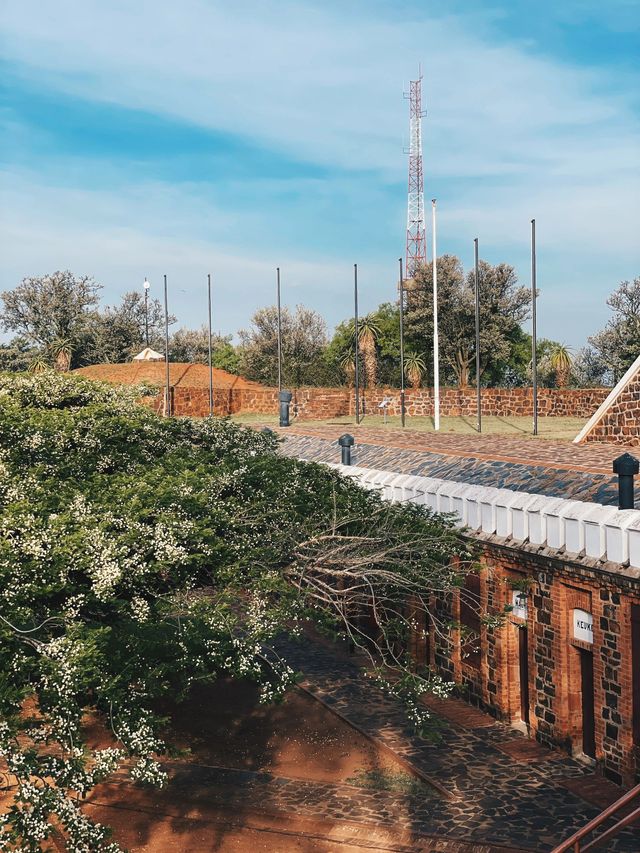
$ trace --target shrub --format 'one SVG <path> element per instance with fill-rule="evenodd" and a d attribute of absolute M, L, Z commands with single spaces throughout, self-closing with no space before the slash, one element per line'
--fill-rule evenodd
<path fill-rule="evenodd" d="M 298 634 L 308 619 L 328 629 L 346 630 L 358 645 L 365 645 L 356 614 L 374 603 L 384 641 L 378 647 L 378 661 L 397 668 L 403 676 L 395 680 L 419 724 L 422 713 L 414 696 L 427 688 L 445 689 L 432 675 L 411 673 L 396 641 L 410 621 L 399 617 L 398 602 L 411 595 L 414 602 L 426 601 L 432 592 L 445 595 L 459 586 L 471 556 L 451 524 L 423 507 L 390 505 L 327 468 L 279 456 L 275 436 L 252 431 L 223 420 L 162 419 L 136 402 L 145 389 L 119 388 L 51 372 L 38 375 L 0 375 L 0 747 L 14 792 L 14 805 L 0 820 L 0 849 L 14 845 L 25 851 L 37 851 L 56 826 L 64 833 L 69 851 L 116 850 L 105 828 L 92 823 L 79 808 L 82 796 L 124 763 L 133 780 L 161 785 L 165 777 L 157 758 L 165 751 L 151 707 L 159 695 L 185 696 L 194 681 L 213 680 L 220 675 L 255 679 L 265 702 L 279 698 L 296 676 L 273 648 L 280 633 Z M 88 750 L 81 721 L 88 710 L 101 715 L 115 736 L 113 749 Z M 462 558 L 456 570 L 449 565 L 452 553 Z"/>

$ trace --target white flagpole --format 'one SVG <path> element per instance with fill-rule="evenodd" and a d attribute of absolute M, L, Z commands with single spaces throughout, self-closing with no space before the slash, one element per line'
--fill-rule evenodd
<path fill-rule="evenodd" d="M 437 432 L 440 428 L 440 403 L 439 370 L 439 343 L 438 318 L 437 264 L 436 227 L 436 199 L 432 199 L 432 259 L 433 281 L 433 320 L 434 324 L 433 343 L 433 362 L 434 384 L 434 428 Z"/>

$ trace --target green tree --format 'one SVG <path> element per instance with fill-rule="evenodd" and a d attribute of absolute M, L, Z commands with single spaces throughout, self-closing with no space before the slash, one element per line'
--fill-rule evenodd
<path fill-rule="evenodd" d="M 375 339 L 376 365 L 376 376 L 381 384 L 398 387 L 400 382 L 399 349 L 399 306 L 392 303 L 384 303 L 368 315 L 378 330 Z M 326 360 L 340 369 L 340 380 L 351 382 L 353 356 L 343 364 L 344 358 L 354 350 L 354 320 L 350 319 L 338 324 L 326 353 Z M 361 350 L 360 366 L 364 380 L 366 376 L 363 354 Z"/>
<path fill-rule="evenodd" d="M 348 637 L 376 664 L 386 689 L 404 699 L 419 730 L 429 716 L 418 695 L 432 688 L 444 694 L 446 686 L 427 670 L 413 668 L 398 646 L 412 619 L 422 620 L 431 596 L 440 596 L 447 611 L 476 558 L 451 521 L 420 505 L 392 504 L 328 468 L 279 455 L 276 438 L 217 419 L 162 419 L 135 402 L 142 389 L 115 387 L 51 371 L 35 376 L 0 374 L 0 737 L 0 763 L 12 773 L 14 803 L 0 818 L 0 848 L 35 852 L 45 848 L 55 828 L 68 850 L 117 853 L 104 828 L 93 824 L 81 806 L 84 795 L 120 768 L 134 781 L 161 785 L 166 778 L 157 759 L 166 750 L 153 708 L 159 697 L 186 698 L 192 685 L 225 677 L 251 679 L 259 685 L 264 702 L 279 698 L 295 681 L 295 673 L 274 646 L 283 633 L 299 635 L 308 622 Z M 106 749 L 90 749 L 83 721 L 88 714 L 102 720 L 114 741 Z M 380 640 L 370 650 L 357 617 L 364 612 L 374 612 Z M 432 628 L 440 633 L 451 629 L 434 611 Z M 411 616 L 404 616 L 399 604 L 411 597 Z"/>
<path fill-rule="evenodd" d="M 426 372 L 426 362 L 423 354 L 418 354 L 410 352 L 406 354 L 404 361 L 404 368 L 406 377 L 413 388 L 419 388 L 423 377 Z"/>
<path fill-rule="evenodd" d="M 613 375 L 613 379 L 617 382 L 640 353 L 640 277 L 636 277 L 633 281 L 624 280 L 606 301 L 613 314 L 605 328 L 588 339 L 597 356 Z"/>
<path fill-rule="evenodd" d="M 460 260 L 454 256 L 446 255 L 438 258 L 438 293 L 439 335 L 441 360 L 452 372 L 459 387 L 467 387 L 475 361 L 475 287 L 473 270 L 465 276 Z M 493 266 L 481 260 L 479 266 L 480 322 L 480 354 L 481 376 L 492 366 L 508 358 L 511 348 L 510 337 L 527 316 L 531 299 L 530 289 L 518 286 L 514 268 L 504 263 Z M 431 263 L 421 268 L 416 275 L 413 288 L 407 294 L 406 328 L 408 341 L 418 347 L 426 340 L 433 340 L 433 307 L 432 268 Z"/>
<path fill-rule="evenodd" d="M 550 364 L 555 374 L 555 386 L 561 389 L 568 386 L 571 375 L 573 360 L 571 350 L 566 346 L 560 343 L 556 343 L 549 355 Z"/>
<path fill-rule="evenodd" d="M 610 385 L 613 379 L 613 374 L 611 370 L 600 351 L 596 350 L 592 345 L 588 345 L 578 351 L 573 361 L 573 374 L 575 383 L 579 387 L 589 388 Z"/>
<path fill-rule="evenodd" d="M 152 298 L 148 300 L 146 312 L 144 296 L 140 291 L 128 291 L 123 295 L 119 304 L 115 306 L 109 306 L 99 311 L 92 312 L 85 327 L 85 333 L 79 342 L 75 353 L 74 362 L 80 365 L 100 363 L 121 363 L 129 361 L 146 346 L 146 332 L 145 317 L 148 315 L 149 343 L 152 348 L 164 353 L 164 328 L 165 322 L 164 309 L 160 301 Z M 175 322 L 175 316 L 169 315 L 170 326 Z"/>
<path fill-rule="evenodd" d="M 359 320 L 358 331 L 358 336 L 359 348 L 362 355 L 365 371 L 366 383 L 368 387 L 372 388 L 376 386 L 377 382 L 377 344 L 380 333 L 380 328 L 373 314 L 369 314 Z M 354 337 L 355 335 L 355 324 L 354 326 Z"/>
<path fill-rule="evenodd" d="M 91 276 L 76 276 L 69 271 L 58 271 L 48 275 L 26 278 L 14 289 L 0 294 L 3 305 L 0 315 L 0 321 L 5 331 L 14 331 L 31 343 L 47 351 L 48 355 L 63 340 L 73 352 L 79 352 L 93 318 L 93 311 L 99 300 L 98 294 L 101 287 Z"/>
<path fill-rule="evenodd" d="M 25 338 L 21 336 L 16 336 L 9 342 L 5 344 L 0 344 L 0 371 L 25 371 L 29 369 L 29 365 L 35 357 L 40 355 L 41 349 L 31 343 Z"/>
<path fill-rule="evenodd" d="M 351 347 L 342 353 L 338 363 L 346 378 L 346 381 L 349 386 L 353 386 L 355 381 L 355 351 L 353 347 Z"/>
<path fill-rule="evenodd" d="M 56 369 L 62 372 L 68 372 L 70 368 L 73 352 L 73 345 L 71 341 L 63 338 L 54 341 L 49 348 L 51 358 Z"/>
<path fill-rule="evenodd" d="M 329 371 L 325 355 L 327 344 L 326 325 L 324 319 L 314 310 L 298 305 L 293 314 L 286 306 L 281 313 L 283 382 L 285 386 L 298 387 L 305 385 L 324 385 Z M 250 329 L 240 331 L 240 373 L 247 378 L 272 386 L 277 384 L 277 340 L 277 306 L 270 306 L 259 310 L 252 316 Z"/>
<path fill-rule="evenodd" d="M 203 326 L 199 329 L 180 328 L 170 337 L 169 350 L 171 360 L 177 362 L 208 363 L 209 334 L 207 326 Z M 240 357 L 236 349 L 232 344 L 232 335 L 224 336 L 214 333 L 211 340 L 212 348 L 212 366 L 226 370 L 231 373 L 238 374 L 239 370 Z"/>

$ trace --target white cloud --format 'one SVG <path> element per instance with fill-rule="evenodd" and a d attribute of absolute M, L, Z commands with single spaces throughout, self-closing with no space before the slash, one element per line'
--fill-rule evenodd
<path fill-rule="evenodd" d="M 598 95 L 603 76 L 530 55 L 516 46 L 486 42 L 466 30 L 463 19 L 414 13 L 392 17 L 350 14 L 346 8 L 266 0 L 233 4 L 195 0 L 139 0 L 135 3 L 94 0 L 4 0 L 5 54 L 45 82 L 75 94 L 157 112 L 259 140 L 305 159 L 334 166 L 396 170 L 401 157 L 400 144 L 406 121 L 406 104 L 401 97 L 402 80 L 415 73 L 419 58 L 425 61 L 425 89 L 430 115 L 427 126 L 437 149 L 428 160 L 432 174 L 507 174 L 530 163 L 570 164 L 573 150 L 632 120 L 626 104 L 633 94 L 608 90 Z M 443 167 L 439 153 L 453 152 Z"/>
<path fill-rule="evenodd" d="M 352 268 L 351 263 L 285 255 L 277 250 L 262 253 L 260 258 L 239 253 L 231 247 L 213 246 L 203 232 L 202 221 L 212 228 L 227 215 L 208 203 L 202 203 L 197 213 L 200 230 L 190 208 L 190 196 L 165 186 L 132 187 L 129 192 L 87 191 L 41 184 L 32 175 L 24 174 L 5 183 L 0 252 L 3 258 L 1 290 L 12 288 L 24 275 L 39 275 L 57 269 L 71 269 L 78 274 L 92 274 L 104 287 L 103 300 L 113 305 L 125 291 L 140 287 L 145 276 L 151 280 L 155 296 L 161 299 L 162 275 L 168 274 L 171 308 L 181 325 L 197 326 L 204 322 L 206 273 L 214 274 L 215 328 L 229 334 L 247 325 L 253 310 L 275 301 L 275 267 L 282 266 L 283 302 L 291 306 L 302 303 L 321 311 L 330 325 L 341 321 L 350 311 Z M 363 264 L 363 310 L 370 310 L 378 303 L 386 275 L 391 282 L 394 269 L 375 268 Z M 165 207 L 177 214 L 168 224 L 165 219 Z"/>
<path fill-rule="evenodd" d="M 459 252 L 477 233 L 496 256 L 520 259 L 525 273 L 529 218 L 537 216 L 541 247 L 556 266 L 548 272 L 557 279 L 585 256 L 592 269 L 566 283 L 567 304 L 583 293 L 598 294 L 593 309 L 580 326 L 586 333 L 604 322 L 604 295 L 615 286 L 618 273 L 631 276 L 637 263 L 639 145 L 632 84 L 628 76 L 581 68 L 535 54 L 523 43 L 492 40 L 488 27 L 475 32 L 466 18 L 422 11 L 396 15 L 397 3 L 367 5 L 241 0 L 233 4 L 211 0 L 5 0 L 3 5 L 4 53 L 16 72 L 65 93 L 174 117 L 202 127 L 228 132 L 330 170 L 317 194 L 345 197 L 352 180 L 351 219 L 354 246 L 364 247 L 371 219 L 389 221 L 389 243 L 370 246 L 371 303 L 392 297 L 387 282 L 395 271 L 375 267 L 382 256 L 396 257 L 403 242 L 402 221 L 384 193 L 360 196 L 363 175 L 378 187 L 403 186 L 406 166 L 401 144 L 408 111 L 400 90 L 423 59 L 428 116 L 424 126 L 426 191 L 440 198 L 442 245 Z M 266 203 L 270 175 L 261 182 L 262 209 L 251 206 L 245 186 L 238 204 L 224 209 L 211 202 L 216 185 L 183 185 L 180 190 L 158 183 L 133 184 L 124 191 L 55 189 L 36 173 L 9 181 L 4 197 L 11 203 L 5 268 L 13 278 L 54 265 L 95 270 L 115 292 L 127 289 L 155 257 L 155 275 L 170 267 L 194 288 L 203 271 L 215 265 L 233 285 L 225 300 L 229 331 L 243 324 L 252 308 L 267 301 L 273 267 L 289 254 L 301 299 L 322 309 L 332 323 L 349 313 L 341 298 L 351 259 L 301 261 L 302 250 L 292 250 L 286 239 L 287 208 Z M 272 251 L 246 249 L 233 238 L 241 231 L 274 235 Z M 91 186 L 91 169 L 108 171 L 108 164 L 93 162 L 73 168 Z M 398 189 L 398 211 L 403 209 L 402 189 Z M 198 310 L 185 308 L 189 323 Z"/>

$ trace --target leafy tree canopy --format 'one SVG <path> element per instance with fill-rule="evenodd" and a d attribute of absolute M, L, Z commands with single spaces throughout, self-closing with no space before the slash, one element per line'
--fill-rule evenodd
<path fill-rule="evenodd" d="M 468 385 L 475 362 L 475 284 L 473 270 L 465 276 L 460 260 L 456 256 L 445 255 L 437 259 L 438 281 L 438 317 L 441 360 L 453 373 L 460 388 Z M 480 362 L 482 375 L 490 367 L 508 359 L 511 348 L 511 339 L 519 325 L 528 315 L 531 296 L 528 288 L 518 286 L 514 268 L 504 263 L 493 266 L 484 261 L 479 263 L 480 322 Z M 432 269 L 431 263 L 422 267 L 414 278 L 414 288 L 407 293 L 408 307 L 406 321 L 407 338 L 415 350 L 424 348 L 424 339 L 433 340 L 433 302 Z"/>
<path fill-rule="evenodd" d="M 325 353 L 327 342 L 326 322 L 317 312 L 299 305 L 293 314 L 286 306 L 281 313 L 282 365 L 284 385 L 292 387 L 327 384 L 328 371 Z M 257 310 L 251 320 L 251 329 L 239 331 L 240 343 L 240 373 L 247 378 L 271 386 L 277 385 L 278 317 L 276 305 Z"/>
<path fill-rule="evenodd" d="M 399 319 L 399 306 L 392 303 L 382 303 L 377 309 L 368 315 L 378 330 L 375 339 L 375 349 L 377 360 L 377 376 L 379 384 L 398 387 L 400 382 L 399 354 L 400 350 Z M 327 350 L 327 360 L 340 367 L 345 355 L 354 353 L 354 319 L 350 318 L 337 326 Z M 341 380 L 346 381 L 348 371 L 348 358 L 341 370 Z M 361 354 L 361 376 L 365 376 L 365 364 Z"/>
<path fill-rule="evenodd" d="M 633 281 L 623 281 L 607 300 L 607 304 L 613 313 L 605 328 L 588 340 L 593 352 L 590 362 L 592 367 L 599 362 L 606 371 L 611 374 L 616 382 L 640 354 L 640 277 L 636 277 Z"/>
<path fill-rule="evenodd" d="M 57 343 L 64 342 L 73 350 L 78 349 L 82 341 L 87 335 L 94 307 L 98 304 L 100 286 L 89 276 L 75 276 L 69 271 L 58 271 L 49 275 L 26 278 L 14 289 L 0 294 L 3 305 L 0 320 L 5 331 L 14 331 L 28 341 L 51 354 Z"/>
<path fill-rule="evenodd" d="M 129 291 L 122 295 L 120 304 L 93 312 L 87 325 L 86 335 L 75 354 L 74 365 L 80 365 L 100 363 L 120 363 L 130 361 L 146 344 L 146 316 L 148 324 L 149 346 L 163 353 L 165 348 L 164 335 L 165 319 L 163 306 L 159 300 L 150 298 L 145 309 L 144 295 L 137 291 Z M 175 322 L 175 316 L 169 315 L 170 326 Z"/>
<path fill-rule="evenodd" d="M 184 328 L 179 329 L 171 336 L 169 350 L 171 360 L 179 362 L 208 363 L 209 334 L 207 327 L 204 326 L 195 330 Z M 212 334 L 212 363 L 214 367 L 221 368 L 233 374 L 238 374 L 240 358 L 236 349 L 232 344 L 232 335 L 224 336 Z"/>
<path fill-rule="evenodd" d="M 378 646 L 379 660 L 403 676 L 388 687 L 403 695 L 418 725 L 426 718 L 415 697 L 426 689 L 444 689 L 438 678 L 411 670 L 398 644 L 409 626 L 397 604 L 412 596 L 413 619 L 431 595 L 448 597 L 461 587 L 471 554 L 450 523 L 422 506 L 391 505 L 327 468 L 279 456 L 276 438 L 217 420 L 161 419 L 134 401 L 142 389 L 113 387 L 51 372 L 38 376 L 0 375 L 0 756 L 6 763 L 16 802 L 0 820 L 0 847 L 38 852 L 56 824 L 66 834 L 68 851 L 114 850 L 103 827 L 96 826 L 79 810 L 79 798 L 122 764 L 134 779 L 162 785 L 164 774 L 156 759 L 164 750 L 152 704 L 159 695 L 185 696 L 193 683 L 224 675 L 258 681 L 265 702 L 280 696 L 295 676 L 273 647 L 280 632 L 297 635 L 307 621 L 347 631 L 357 646 L 366 647 L 357 614 L 374 605 L 382 638 Z M 102 717 L 114 735 L 113 747 L 93 752 L 86 747 L 82 719 L 88 710 Z"/>

